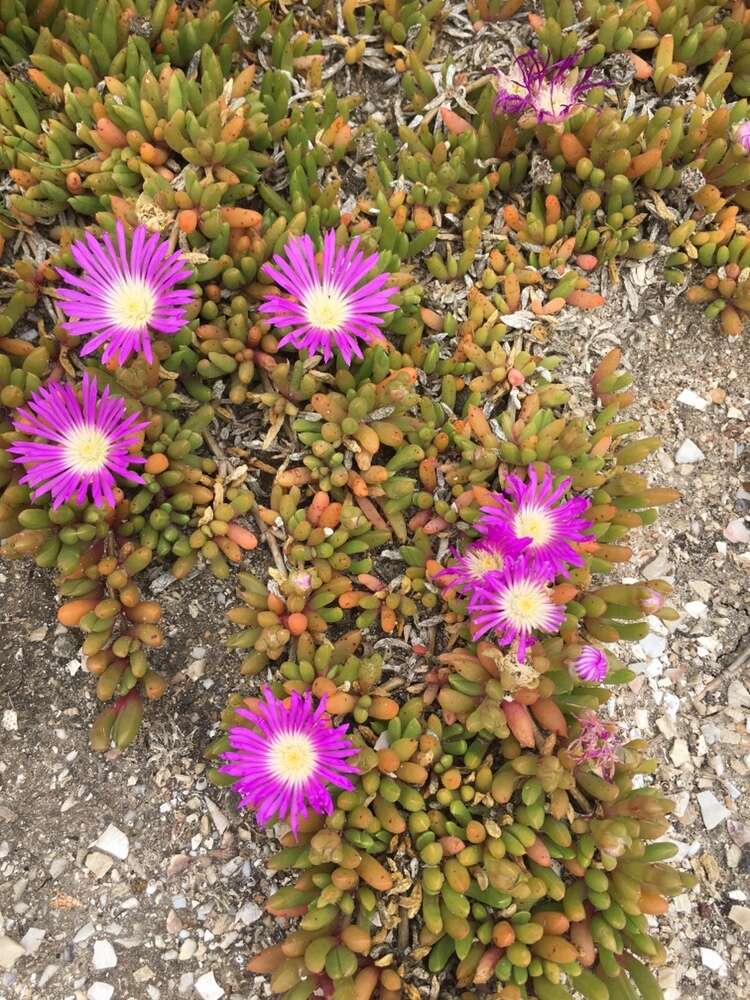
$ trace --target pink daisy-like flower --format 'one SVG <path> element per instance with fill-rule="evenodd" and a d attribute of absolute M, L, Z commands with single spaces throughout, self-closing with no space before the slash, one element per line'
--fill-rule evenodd
<path fill-rule="evenodd" d="M 54 509 L 73 498 L 80 504 L 89 496 L 97 506 L 115 505 L 113 490 L 116 475 L 134 483 L 144 483 L 144 479 L 128 466 L 145 463 L 145 459 L 130 452 L 140 441 L 139 433 L 148 423 L 138 420 L 138 414 L 127 415 L 124 400 L 111 395 L 108 385 L 98 398 L 96 378 L 84 374 L 80 401 L 72 386 L 55 382 L 41 387 L 31 396 L 27 406 L 16 409 L 14 430 L 41 440 L 13 442 L 9 449 L 15 461 L 24 465 L 26 472 L 20 482 L 30 486 L 35 499 L 47 493 L 51 494 Z"/>
<path fill-rule="evenodd" d="M 358 251 L 359 237 L 353 239 L 346 247 L 336 248 L 336 232 L 332 230 L 325 234 L 321 261 L 317 260 L 313 242 L 308 235 L 292 237 L 286 244 L 282 254 L 278 254 L 261 268 L 289 297 L 274 295 L 261 305 L 260 311 L 271 326 L 289 330 L 279 342 L 279 346 L 291 345 L 297 349 L 321 354 L 327 362 L 336 348 L 348 366 L 353 357 L 364 357 L 359 342 L 370 344 L 382 338 L 383 315 L 394 308 L 391 300 L 398 290 L 384 287 L 390 275 L 382 273 L 365 280 L 379 259 L 377 254 L 366 256 Z"/>
<path fill-rule="evenodd" d="M 587 498 L 576 497 L 566 500 L 561 499 L 571 482 L 570 478 L 563 480 L 555 488 L 550 470 L 546 467 L 542 482 L 538 482 L 535 467 L 529 466 L 527 483 L 512 475 L 507 477 L 504 489 L 513 502 L 501 494 L 493 494 L 493 504 L 481 508 L 484 515 L 475 526 L 483 534 L 506 548 L 512 556 L 523 551 L 550 565 L 553 576 L 565 569 L 566 564 L 581 566 L 583 560 L 570 543 L 592 540 L 591 523 L 582 516 L 591 503 Z"/>
<path fill-rule="evenodd" d="M 358 769 L 346 761 L 359 752 L 348 738 L 346 725 L 333 727 L 325 713 L 325 698 L 314 708 L 311 694 L 292 693 L 289 704 L 278 698 L 266 687 L 257 713 L 241 707 L 236 712 L 248 720 L 253 727 L 239 726 L 229 729 L 230 750 L 222 755 L 229 762 L 219 770 L 238 778 L 235 787 L 242 797 L 239 805 L 255 810 L 259 823 L 266 824 L 275 819 L 287 822 L 296 834 L 300 820 L 307 816 L 309 806 L 315 813 L 330 814 L 335 809 L 327 785 L 350 791 L 355 787 L 345 775 L 358 773 Z"/>
<path fill-rule="evenodd" d="M 750 155 L 750 120 L 740 123 L 735 130 L 735 138 L 739 145 L 741 145 L 746 152 Z"/>
<path fill-rule="evenodd" d="M 467 593 L 477 586 L 488 572 L 502 570 L 509 561 L 503 547 L 493 540 L 484 539 L 470 545 L 462 555 L 455 550 L 456 561 L 436 574 L 434 579 L 444 581 L 445 586 L 463 593 Z"/>
<path fill-rule="evenodd" d="M 580 680 L 587 682 L 600 682 L 607 676 L 608 668 L 607 658 L 604 652 L 591 645 L 585 645 L 573 664 L 573 669 Z"/>
<path fill-rule="evenodd" d="M 558 629 L 565 617 L 565 607 L 553 603 L 550 597 L 550 567 L 522 556 L 501 571 L 490 571 L 479 581 L 469 595 L 467 608 L 473 629 L 473 638 L 477 639 L 494 629 L 499 645 L 506 646 L 518 640 L 518 661 L 524 662 L 526 649 L 536 641 L 533 632 L 552 633 Z"/>
<path fill-rule="evenodd" d="M 495 70 L 499 79 L 498 88 L 493 104 L 493 111 L 516 116 L 526 115 L 538 124 L 561 124 L 581 106 L 583 97 L 594 87 L 603 85 L 606 81 L 592 79 L 593 68 L 586 68 L 581 73 L 577 65 L 582 53 L 578 52 L 556 62 L 542 56 L 538 51 L 529 50 L 516 56 L 507 75 Z"/>
<path fill-rule="evenodd" d="M 114 358 L 121 365 L 134 353 L 141 351 L 149 363 L 153 361 L 152 333 L 176 334 L 187 321 L 186 306 L 194 295 L 189 289 L 175 287 L 192 274 L 179 253 L 170 252 L 169 243 L 142 225 L 134 230 L 131 246 L 128 250 L 123 224 L 117 221 L 116 247 L 106 232 L 100 241 L 90 234 L 71 245 L 71 252 L 83 274 L 75 275 L 64 269 L 56 269 L 68 285 L 57 289 L 61 307 L 70 320 L 61 325 L 72 335 L 90 337 L 80 353 L 85 357 L 104 344 L 102 359 L 105 364 Z"/>
<path fill-rule="evenodd" d="M 610 722 L 603 722 L 594 711 L 588 710 L 578 717 L 580 730 L 578 736 L 568 744 L 567 751 L 579 765 L 587 764 L 607 780 L 611 780 L 614 773 L 618 752 L 622 744 L 618 723 Z"/>

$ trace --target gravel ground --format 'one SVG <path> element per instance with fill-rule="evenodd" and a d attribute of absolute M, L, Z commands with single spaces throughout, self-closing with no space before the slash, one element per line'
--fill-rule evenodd
<path fill-rule="evenodd" d="M 55 623 L 55 596 L 48 574 L 27 563 L 0 565 L 0 996 L 5 1000 L 170 1000 L 181 998 L 250 1000 L 268 995 L 265 983 L 244 971 L 248 954 L 271 939 L 273 926 L 260 907 L 272 884 L 263 864 L 270 843 L 234 812 L 231 794 L 208 786 L 201 754 L 224 700 L 238 680 L 236 655 L 223 648 L 224 608 L 232 603 L 233 581 L 222 584 L 203 577 L 175 583 L 162 593 L 170 640 L 161 664 L 173 682 L 161 704 L 152 708 L 139 743 L 125 754 L 93 755 L 87 748 L 87 729 L 97 710 L 90 679 L 81 672 L 77 636 Z M 627 654 L 638 676 L 618 700 L 630 732 L 650 738 L 661 781 L 677 801 L 673 835 L 700 885 L 677 899 L 661 929 L 671 957 L 660 973 L 667 1000 L 712 1000 L 750 996 L 750 818 L 747 813 L 750 760 L 750 683 L 743 651 L 750 645 L 750 519 L 749 447 L 750 355 L 747 338 L 731 344 L 681 305 L 647 309 L 635 318 L 621 295 L 610 307 L 555 335 L 555 345 L 570 359 L 564 370 L 582 380 L 613 342 L 622 342 L 625 364 L 636 374 L 637 402 L 634 408 L 648 434 L 660 434 L 664 446 L 649 460 L 655 480 L 681 488 L 685 497 L 641 536 L 636 566 L 647 576 L 673 579 L 682 621 L 645 639 Z"/>

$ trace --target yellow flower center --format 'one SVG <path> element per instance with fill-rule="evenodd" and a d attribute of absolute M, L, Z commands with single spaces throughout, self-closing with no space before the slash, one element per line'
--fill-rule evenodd
<path fill-rule="evenodd" d="M 339 329 L 349 317 L 350 310 L 346 298 L 339 292 L 326 285 L 319 285 L 308 292 L 304 301 L 304 307 L 307 320 L 311 325 L 327 331 Z"/>
<path fill-rule="evenodd" d="M 500 551 L 483 550 L 472 553 L 471 552 L 467 561 L 470 574 L 479 579 L 483 577 L 486 573 L 495 570 L 502 570 L 504 563 L 504 559 Z"/>
<path fill-rule="evenodd" d="M 543 509 L 531 507 L 519 509 L 514 519 L 514 528 L 516 536 L 520 538 L 531 538 L 533 546 L 541 546 L 547 543 L 553 535 L 554 529 L 549 517 Z"/>
<path fill-rule="evenodd" d="M 307 781 L 315 769 L 317 762 L 317 756 L 314 746 L 307 735 L 300 733 L 286 733 L 278 736 L 270 749 L 270 766 L 276 777 L 283 781 L 296 785 Z"/>
<path fill-rule="evenodd" d="M 130 278 L 122 278 L 112 289 L 109 295 L 109 310 L 113 321 L 127 329 L 137 329 L 146 326 L 152 319 L 156 304 L 156 298 L 149 284 L 142 280 Z"/>
<path fill-rule="evenodd" d="M 69 435 L 64 447 L 66 460 L 70 468 L 80 474 L 88 474 L 97 472 L 104 468 L 109 454 L 111 443 L 107 435 L 94 426 L 84 425 L 74 431 Z"/>
<path fill-rule="evenodd" d="M 542 627 L 547 619 L 549 609 L 546 594 L 539 586 L 527 581 L 522 581 L 511 591 L 507 595 L 503 603 L 504 610 L 511 623 L 518 629 L 530 629 Z"/>

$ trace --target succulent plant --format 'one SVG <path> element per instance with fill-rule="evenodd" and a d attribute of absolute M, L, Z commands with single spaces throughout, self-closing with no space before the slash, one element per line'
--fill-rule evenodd
<path fill-rule="evenodd" d="M 369 688 L 369 712 L 345 690 L 364 669 L 376 685 L 379 672 L 330 648 L 325 686 L 319 673 L 311 688 L 326 692 L 336 716 L 351 722 L 350 738 L 360 751 L 352 761 L 359 771 L 353 790 L 334 795 L 334 812 L 302 822 L 299 835 L 282 837 L 282 850 L 269 863 L 273 870 L 298 872 L 295 882 L 278 890 L 267 902 L 268 912 L 278 917 L 301 916 L 299 928 L 251 960 L 250 970 L 270 974 L 272 991 L 291 998 L 323 986 L 338 995 L 398 996 L 409 969 L 408 948 L 435 974 L 452 965 L 458 989 L 494 983 L 507 997 L 529 995 L 544 1000 L 564 995 L 606 996 L 612 979 L 648 998 L 660 995 L 644 959 L 657 962 L 664 950 L 649 932 L 646 915 L 663 912 L 668 896 L 682 891 L 691 881 L 664 863 L 674 852 L 672 845 L 648 843 L 662 836 L 670 803 L 633 780 L 651 768 L 638 741 L 613 747 L 611 775 L 601 776 L 601 753 L 582 748 L 583 706 L 609 698 L 601 688 L 575 685 L 558 705 L 556 682 L 550 678 L 547 696 L 501 699 L 494 730 L 445 723 L 416 697 L 399 704 L 377 696 L 378 687 Z M 281 671 L 298 675 L 306 668 L 290 666 Z M 220 753 L 221 740 L 210 751 Z"/>
<path fill-rule="evenodd" d="M 245 661 L 244 672 L 259 673 L 275 660 L 270 682 L 277 698 L 307 691 L 325 701 L 332 717 L 351 724 L 350 736 L 357 748 L 355 789 L 334 795 L 334 812 L 302 822 L 298 837 L 285 836 L 272 868 L 302 871 L 294 884 L 281 889 L 267 902 L 272 915 L 301 917 L 300 928 L 250 962 L 252 971 L 269 973 L 273 991 L 295 997 L 322 987 L 340 994 L 387 997 L 407 988 L 409 965 L 402 949 L 410 945 L 434 974 L 451 967 L 459 989 L 496 981 L 505 996 L 561 997 L 560 989 L 603 997 L 615 977 L 659 995 L 644 959 L 659 959 L 661 946 L 648 934 L 645 913 L 662 912 L 669 894 L 680 892 L 690 880 L 663 864 L 671 850 L 647 844 L 665 832 L 667 801 L 633 783 L 633 775 L 651 770 L 639 742 L 621 746 L 614 727 L 598 715 L 611 692 L 577 677 L 586 643 L 639 638 L 646 614 L 673 615 L 663 602 L 670 589 L 666 583 L 591 585 L 592 574 L 605 573 L 629 551 L 618 544 L 631 528 L 650 521 L 649 506 L 675 499 L 672 491 L 650 492 L 642 479 L 622 469 L 646 456 L 652 443 L 621 445 L 617 440 L 637 428 L 622 422 L 597 440 L 631 449 L 597 481 L 593 466 L 573 477 L 576 489 L 595 490 L 588 509 L 596 541 L 581 550 L 581 565 L 567 570 L 555 591 L 567 605 L 559 633 L 534 644 L 525 663 L 490 642 L 459 646 L 430 658 L 428 649 L 417 642 L 411 649 L 428 660 L 418 668 L 416 686 L 385 678 L 383 659 L 363 638 L 371 628 L 392 632 L 377 605 L 344 588 L 337 600 L 356 628 L 340 639 L 329 637 L 307 610 L 330 604 L 333 588 L 315 592 L 320 566 L 336 561 L 343 589 L 354 574 L 339 554 L 341 524 L 371 537 L 356 497 L 318 490 L 300 507 L 308 481 L 288 485 L 285 472 L 279 473 L 271 506 L 260 511 L 263 521 L 277 532 L 293 569 L 269 591 L 258 579 L 243 578 L 246 607 L 229 612 L 231 620 L 249 626 L 229 643 L 255 649 Z M 440 566 L 419 513 L 408 522 L 414 539 L 400 550 L 416 600 L 410 614 L 418 617 L 424 594 L 452 636 L 465 635 L 466 606 L 439 587 Z M 436 522 L 430 531 L 443 535 L 461 524 L 470 532 L 491 494 L 456 479 L 453 504 L 420 512 Z M 615 351 L 598 367 L 592 383 L 600 406 L 594 437 L 633 399 Z M 536 459 L 517 450 L 498 455 L 478 483 L 492 482 L 499 468 Z M 464 424 L 486 447 L 492 430 L 474 406 Z M 632 676 L 614 656 L 599 654 L 608 667 L 606 683 L 617 684 Z M 517 387 L 541 368 L 518 354 L 505 369 L 518 372 Z M 451 442 L 465 451 L 446 468 L 477 467 L 476 454 L 454 434 Z M 238 694 L 222 716 L 223 729 L 241 724 Z M 581 449 L 590 431 L 580 422 L 563 448 Z M 230 744 L 220 735 L 207 752 L 217 763 Z M 552 386 L 545 405 L 563 408 L 568 395 Z M 355 577 L 375 599 L 377 582 L 368 571 Z M 529 384 L 524 404 L 536 415 L 540 393 Z M 558 470 L 574 472 L 577 464 L 564 462 Z M 380 961 L 383 944 L 389 947 L 389 962 Z M 564 419 L 555 432 L 567 434 Z"/>

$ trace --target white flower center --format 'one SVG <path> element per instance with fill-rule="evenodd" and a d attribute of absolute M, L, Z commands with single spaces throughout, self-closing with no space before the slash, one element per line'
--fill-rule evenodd
<path fill-rule="evenodd" d="M 573 104 L 573 86 L 572 82 L 559 83 L 552 85 L 546 82 L 540 86 L 536 96 L 536 102 L 539 108 L 554 116 L 558 116 L 565 113 Z"/>
<path fill-rule="evenodd" d="M 548 514 L 543 508 L 528 506 L 519 509 L 514 518 L 514 530 L 517 538 L 531 538 L 534 546 L 539 547 L 550 541 L 554 533 L 554 525 Z"/>
<path fill-rule="evenodd" d="M 350 311 L 347 298 L 340 292 L 324 283 L 309 290 L 303 302 L 307 320 L 311 325 L 326 331 L 340 329 L 349 317 Z"/>
<path fill-rule="evenodd" d="M 109 437 L 98 428 L 92 425 L 83 425 L 69 434 L 64 446 L 65 457 L 68 465 L 71 469 L 80 474 L 89 474 L 97 472 L 105 468 L 111 445 Z"/>
<path fill-rule="evenodd" d="M 476 579 L 480 579 L 488 572 L 495 570 L 502 570 L 504 563 L 504 559 L 502 555 L 499 551 L 487 550 L 483 550 L 469 553 L 467 559 L 467 569 L 469 574 Z"/>
<path fill-rule="evenodd" d="M 504 74 L 500 74 L 500 82 L 501 88 L 511 95 L 525 97 L 528 95 L 528 88 L 523 79 L 520 69 L 514 65 L 511 70 L 510 75 Z"/>
<path fill-rule="evenodd" d="M 522 580 L 512 586 L 502 600 L 502 607 L 510 622 L 516 629 L 525 630 L 544 627 L 549 615 L 549 602 L 546 592 L 537 584 L 530 581 Z"/>
<path fill-rule="evenodd" d="M 308 780 L 314 771 L 317 764 L 317 755 L 314 745 L 306 734 L 293 732 L 280 734 L 274 741 L 269 750 L 270 768 L 276 777 L 284 782 L 296 785 L 301 784 Z"/>
<path fill-rule="evenodd" d="M 122 278 L 109 290 L 108 301 L 109 310 L 113 321 L 118 325 L 127 329 L 138 329 L 148 325 L 152 318 L 156 307 L 156 297 L 150 285 L 141 279 Z"/>

